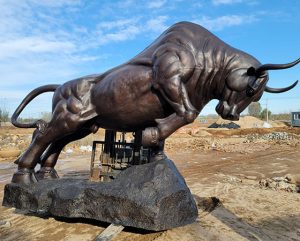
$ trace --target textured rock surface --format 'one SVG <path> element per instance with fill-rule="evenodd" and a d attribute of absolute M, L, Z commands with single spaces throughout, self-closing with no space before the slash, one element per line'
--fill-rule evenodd
<path fill-rule="evenodd" d="M 56 216 L 73 218 L 78 217 L 89 218 L 107 222 L 151 230 L 159 231 L 185 225 L 194 222 L 198 214 L 195 202 L 183 178 L 173 163 L 169 159 L 164 159 L 159 161 L 143 165 L 132 167 L 120 173 L 118 177 L 113 181 L 108 183 L 94 183 L 83 180 L 71 179 L 44 180 L 32 185 L 6 184 L 3 202 L 3 206 L 11 206 L 21 209 L 41 213 L 48 213 Z"/>

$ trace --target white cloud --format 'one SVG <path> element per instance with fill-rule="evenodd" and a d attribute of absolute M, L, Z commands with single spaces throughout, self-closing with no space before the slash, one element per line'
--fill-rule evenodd
<path fill-rule="evenodd" d="M 82 24 L 74 19 L 72 14 L 66 16 L 64 12 L 71 8 L 80 8 L 80 1 L 62 0 L 48 1 L 28 0 L 20 1 L 14 0 L 8 1 L 0 0 L 1 7 L 0 24 L 0 71 L 1 75 L 0 84 L 1 93 L 7 93 L 6 95 L 2 94 L 2 97 L 13 98 L 17 96 L 23 97 L 21 93 L 30 91 L 34 87 L 48 83 L 60 83 L 85 74 L 83 65 L 88 66 L 96 61 L 108 57 L 105 53 L 98 48 L 112 42 L 118 42 L 136 38 L 136 36 L 147 30 L 146 27 L 142 25 L 139 17 L 131 18 L 122 17 L 118 18 L 112 17 L 112 21 L 101 21 L 101 18 L 93 17 L 96 21 L 89 24 Z M 162 22 L 163 18 L 159 18 L 155 28 L 159 28 L 159 22 Z M 98 71 L 102 71 L 102 65 Z"/>
<path fill-rule="evenodd" d="M 97 32 L 96 30 L 95 35 L 93 38 L 95 41 L 95 45 L 96 45 L 100 46 L 108 43 L 112 41 L 114 42 L 125 41 L 130 39 L 134 39 L 137 35 L 141 33 L 142 31 L 141 27 L 138 24 L 138 18 L 130 18 L 126 19 L 121 19 L 113 21 L 106 21 L 100 22 L 97 26 Z"/>
<path fill-rule="evenodd" d="M 25 54 L 36 53 L 50 53 L 65 52 L 63 53 L 74 51 L 76 48 L 75 44 L 69 41 L 61 41 L 49 40 L 45 38 L 34 36 L 30 37 L 25 37 L 21 38 L 11 39 L 7 41 L 0 42 L 0 60 L 9 57 L 14 57 L 18 56 L 20 57 Z"/>
<path fill-rule="evenodd" d="M 201 2 L 197 2 L 199 1 L 196 2 L 191 5 L 195 8 L 201 8 L 205 5 Z"/>
<path fill-rule="evenodd" d="M 167 16 L 158 16 L 158 17 L 151 19 L 146 22 L 146 25 L 149 30 L 157 32 L 161 32 L 167 29 L 168 27 L 165 23 L 168 18 Z"/>
<path fill-rule="evenodd" d="M 29 3 L 32 4 L 48 7 L 56 8 L 64 6 L 75 6 L 80 5 L 81 1 L 79 0 L 41 0 L 28 0 Z"/>
<path fill-rule="evenodd" d="M 123 29 L 121 29 L 113 33 L 108 33 L 104 34 L 101 37 L 99 44 L 104 44 L 110 41 L 116 41 L 114 42 L 129 40 L 127 39 L 132 39 L 136 37 L 136 35 L 140 33 L 140 29 L 136 26 L 128 26 Z"/>
<path fill-rule="evenodd" d="M 17 99 L 21 96 L 24 97 L 29 93 L 25 90 L 0 90 L 0 104 L 3 104 L 2 102 L 5 102 L 2 100 L 9 99 Z M 1 108 L 1 105 L 0 106 Z"/>
<path fill-rule="evenodd" d="M 152 0 L 154 1 L 150 1 L 147 6 L 147 7 L 151 9 L 160 8 L 167 3 L 167 0 Z"/>
<path fill-rule="evenodd" d="M 117 5 L 118 7 L 123 9 L 130 8 L 136 4 L 135 1 L 136 0 L 122 0 L 122 1 L 117 3 Z"/>
<path fill-rule="evenodd" d="M 213 5 L 217 5 L 215 6 L 222 5 L 231 5 L 239 3 L 255 4 L 258 1 L 254 0 L 212 0 Z"/>
<path fill-rule="evenodd" d="M 222 16 L 214 18 L 204 16 L 200 19 L 194 21 L 197 22 L 197 23 L 210 30 L 217 31 L 221 30 L 227 27 L 234 26 L 242 25 L 244 24 L 248 24 L 258 20 L 254 15 L 224 15 L 226 16 Z"/>
<path fill-rule="evenodd" d="M 72 78 L 81 71 L 77 67 L 78 63 L 84 63 L 92 56 L 86 55 L 81 56 L 77 52 L 80 47 L 80 41 L 83 35 L 71 31 L 67 31 L 64 20 L 56 11 L 61 5 L 65 10 L 69 6 L 74 7 L 75 1 L 66 1 L 61 0 L 57 1 L 39 1 L 43 4 L 36 4 L 35 1 L 0 1 L 1 8 L 0 23 L 0 71 L 1 75 L 0 82 L 1 98 L 7 98 L 9 103 L 14 100 L 17 104 L 16 97 L 23 98 L 24 94 L 36 86 L 48 83 L 56 83 Z M 51 14 L 47 13 L 51 8 Z M 54 11 L 52 7 L 56 7 Z"/>
<path fill-rule="evenodd" d="M 121 20 L 111 21 L 104 21 L 98 24 L 97 27 L 98 29 L 102 29 L 109 30 L 117 28 L 125 27 L 132 24 L 134 24 L 138 21 L 135 19 L 119 19 Z"/>
<path fill-rule="evenodd" d="M 212 3 L 215 5 L 223 5 L 221 4 L 225 5 L 239 3 L 240 3 L 244 0 L 212 0 Z"/>
<path fill-rule="evenodd" d="M 41 55 L 31 56 L 33 55 L 28 55 L 26 56 L 11 58 L 7 62 L 1 61 L 0 68 L 1 77 L 0 84 L 0 90 L 14 89 L 16 91 L 20 90 L 20 88 L 30 90 L 32 85 L 44 84 L 53 82 L 58 83 L 63 80 L 65 81 L 77 75 L 79 71 L 73 63 L 77 59 L 74 60 L 68 56 L 64 56 L 60 55 L 59 58 L 55 55 Z"/>

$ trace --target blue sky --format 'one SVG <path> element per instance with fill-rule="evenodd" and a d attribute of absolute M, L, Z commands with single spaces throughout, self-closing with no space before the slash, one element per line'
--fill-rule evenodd
<path fill-rule="evenodd" d="M 227 43 L 254 56 L 262 63 L 283 63 L 292 61 L 300 57 L 300 1 L 296 0 L 283 1 L 279 0 L 189 0 L 142 0 L 138 1 L 130 0 L 121 1 L 89 0 L 0 0 L 0 105 L 10 111 L 11 114 L 27 93 L 40 85 L 55 83 L 60 84 L 72 79 L 89 74 L 100 73 L 126 61 L 141 51 L 168 27 L 179 21 L 191 21 L 202 25 L 211 31 Z M 261 103 L 264 108 L 267 99 L 271 111 L 275 113 L 281 112 L 300 111 L 300 84 L 290 92 L 276 95 L 266 93 L 263 97 Z M 277 87 L 283 87 L 300 78 L 300 65 L 291 69 L 271 72 L 268 86 Z M 42 112 L 51 110 L 51 94 L 44 94 L 35 100 L 24 112 L 23 116 L 35 116 Z M 212 101 L 201 114 L 215 113 L 216 102 Z"/>

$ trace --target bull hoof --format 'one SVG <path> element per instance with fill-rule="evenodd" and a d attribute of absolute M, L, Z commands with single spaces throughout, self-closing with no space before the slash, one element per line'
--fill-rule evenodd
<path fill-rule="evenodd" d="M 12 181 L 10 182 L 14 183 L 31 184 L 37 182 L 37 180 L 35 176 L 34 169 L 23 168 L 19 168 L 17 172 L 13 174 Z"/>
<path fill-rule="evenodd" d="M 36 175 L 37 180 L 48 179 L 55 179 L 59 178 L 59 177 L 55 169 L 51 167 L 41 167 L 41 168 L 38 172 L 37 170 L 35 177 Z"/>
<path fill-rule="evenodd" d="M 159 144 L 159 133 L 158 128 L 154 127 L 148 127 L 150 128 L 146 128 L 142 133 L 142 145 L 146 147 L 153 146 L 155 146 Z"/>

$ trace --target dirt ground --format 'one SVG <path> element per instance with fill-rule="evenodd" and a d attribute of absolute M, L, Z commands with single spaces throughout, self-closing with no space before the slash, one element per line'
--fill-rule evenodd
<path fill-rule="evenodd" d="M 183 241 L 202 240 L 300 240 L 300 193 L 296 192 L 300 185 L 299 179 L 300 171 L 300 128 L 281 127 L 271 128 L 245 128 L 233 130 L 217 129 L 209 129 L 198 123 L 194 123 L 178 131 L 169 138 L 166 143 L 166 151 L 169 158 L 173 160 L 185 179 L 198 204 L 199 216 L 195 223 L 163 232 L 152 232 L 131 228 L 125 228 L 114 240 L 137 240 L 146 241 L 179 240 Z M 14 209 L 0 206 L 0 240 L 92 240 L 110 224 L 96 222 L 91 220 L 73 219 L 61 219 L 44 216 L 37 216 Z M 32 130 L 22 130 L 3 126 L 0 130 L 0 201 L 3 197 L 3 191 L 5 184 L 9 183 L 12 175 L 16 168 L 13 162 L 16 158 L 26 147 L 30 141 Z M 79 148 L 83 145 L 89 145 L 93 139 L 102 139 L 103 132 L 97 135 L 68 146 L 57 164 L 57 170 L 60 176 L 83 178 L 88 178 L 90 165 L 90 153 L 87 148 Z"/>

